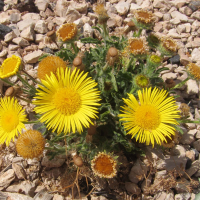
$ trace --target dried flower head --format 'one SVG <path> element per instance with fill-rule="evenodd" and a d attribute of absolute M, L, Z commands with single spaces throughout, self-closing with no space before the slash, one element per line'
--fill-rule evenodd
<path fill-rule="evenodd" d="M 59 39 L 63 41 L 64 42 L 71 42 L 75 39 L 78 32 L 77 25 L 73 23 L 65 23 L 67 24 L 63 24 L 57 31 L 56 34 L 58 38 Z"/>
<path fill-rule="evenodd" d="M 175 146 L 175 144 L 178 144 L 179 142 L 178 138 L 179 140 L 179 133 L 177 132 L 174 133 L 176 134 L 169 136 L 171 137 L 167 136 L 165 137 L 165 141 L 162 142 L 162 146 L 166 147 L 167 148 L 171 148 Z"/>
<path fill-rule="evenodd" d="M 25 126 L 23 122 L 26 122 L 27 120 L 25 113 L 25 111 L 20 104 L 18 104 L 17 100 L 13 98 L 7 97 L 3 98 L 0 98 L 0 144 L 3 144 L 5 141 L 7 146 L 10 144 L 11 140 L 13 140 L 16 135 L 17 137 L 20 132 L 21 134 L 22 129 L 26 127 Z"/>
<path fill-rule="evenodd" d="M 98 23 L 101 24 L 105 24 L 109 18 L 109 17 L 106 10 L 104 6 L 104 4 L 98 4 L 95 9 L 95 11 L 98 15 Z"/>
<path fill-rule="evenodd" d="M 67 66 L 67 63 L 59 57 L 57 56 L 48 56 L 43 59 L 42 60 L 39 64 L 38 68 L 37 73 L 38 78 L 41 80 L 43 79 L 44 80 L 46 79 L 46 75 L 50 76 L 51 72 L 55 74 L 58 68 L 64 68 L 64 70 Z"/>
<path fill-rule="evenodd" d="M 21 64 L 21 60 L 20 57 L 16 56 L 17 55 L 13 55 L 9 58 L 5 59 L 0 68 L 0 78 L 4 79 L 16 74 L 18 71 Z"/>
<path fill-rule="evenodd" d="M 140 37 L 142 38 L 133 38 L 129 39 L 129 46 L 128 46 L 130 51 L 134 56 L 138 55 L 147 54 L 148 50 L 149 52 L 149 46 L 148 48 L 147 43 L 145 37 Z"/>
<path fill-rule="evenodd" d="M 112 178 L 117 175 L 116 165 L 117 167 L 117 162 L 109 155 L 103 152 L 100 152 L 91 162 L 91 166 L 94 173 L 96 175 L 102 178 Z"/>
<path fill-rule="evenodd" d="M 20 135 L 17 141 L 16 146 L 17 153 L 23 157 L 24 158 L 29 158 L 31 159 L 39 157 L 43 152 L 45 145 L 45 140 L 40 132 L 36 130 L 29 130 L 24 133 Z"/>
<path fill-rule="evenodd" d="M 187 66 L 187 69 L 192 76 L 197 80 L 200 80 L 200 67 L 197 65 L 193 63 L 189 63 Z"/>
<path fill-rule="evenodd" d="M 179 110 L 182 112 L 180 113 L 182 117 L 188 117 L 190 113 L 190 107 L 186 104 L 184 103 L 180 103 L 182 104 L 180 105 Z"/>
<path fill-rule="evenodd" d="M 135 79 L 136 85 L 140 87 L 141 88 L 143 88 L 148 87 L 150 82 L 148 77 L 147 77 L 144 75 L 140 74 L 136 76 Z"/>
<path fill-rule="evenodd" d="M 154 23 L 155 19 L 153 13 L 151 11 L 143 10 L 135 10 L 134 13 L 134 19 L 135 19 L 134 21 L 136 25 L 137 26 L 141 28 L 148 28 L 152 27 L 152 26 Z"/>
<path fill-rule="evenodd" d="M 161 41 L 162 42 L 160 50 L 162 54 L 170 55 L 176 52 L 178 48 L 177 44 L 172 38 L 168 37 L 163 37 L 162 36 Z"/>

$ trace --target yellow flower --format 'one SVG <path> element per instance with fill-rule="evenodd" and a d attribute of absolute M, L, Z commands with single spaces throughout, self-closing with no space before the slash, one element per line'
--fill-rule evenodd
<path fill-rule="evenodd" d="M 114 178 L 112 177 L 116 176 L 117 172 L 116 168 L 117 164 L 115 160 L 109 155 L 103 152 L 101 152 L 91 161 L 91 165 L 92 171 L 93 171 L 95 175 L 97 175 L 102 178 Z"/>
<path fill-rule="evenodd" d="M 189 63 L 187 66 L 187 68 L 189 72 L 192 76 L 195 76 L 193 77 L 197 80 L 200 80 L 200 67 L 193 63 Z"/>
<path fill-rule="evenodd" d="M 149 77 L 147 77 L 144 75 L 140 74 L 136 76 L 135 79 L 136 85 L 140 87 L 140 88 L 144 88 L 148 86 L 150 82 L 148 78 Z"/>
<path fill-rule="evenodd" d="M 36 130 L 29 130 L 24 133 L 20 135 L 17 141 L 16 146 L 17 153 L 24 158 L 29 158 L 31 159 L 39 157 L 43 152 L 45 145 L 45 140 L 40 132 Z"/>
<path fill-rule="evenodd" d="M 119 117 L 121 117 L 120 121 L 123 121 L 124 126 L 128 133 L 126 134 L 131 134 L 132 138 L 136 135 L 136 142 L 138 139 L 140 143 L 146 142 L 147 146 L 151 143 L 154 147 L 155 140 L 157 144 L 161 144 L 161 142 L 165 141 L 166 136 L 170 137 L 175 134 L 175 128 L 170 125 L 177 125 L 178 123 L 175 118 L 180 118 L 179 112 L 176 105 L 173 97 L 167 97 L 169 93 L 165 90 L 160 91 L 157 87 L 152 90 L 151 88 L 147 89 L 148 88 L 138 91 L 139 103 L 136 99 L 133 94 L 128 94 L 130 99 L 123 99 L 126 105 L 127 106 L 122 106 L 123 110 L 121 111 L 125 114 L 120 114 Z"/>
<path fill-rule="evenodd" d="M 18 56 L 12 55 L 12 57 L 5 59 L 0 68 L 0 78 L 4 79 L 16 74 L 19 69 L 19 68 L 21 64 L 21 60 Z"/>
<path fill-rule="evenodd" d="M 149 48 L 147 45 L 147 43 L 144 37 L 140 37 L 142 38 L 133 38 L 129 39 L 129 49 L 131 53 L 135 56 L 137 55 L 146 54 L 148 52 Z"/>
<path fill-rule="evenodd" d="M 57 130 L 58 133 L 64 132 L 66 134 L 72 131 L 75 132 L 77 129 L 79 133 L 83 131 L 83 126 L 88 128 L 92 123 L 91 119 L 97 118 L 96 114 L 98 112 L 96 107 L 100 105 L 97 101 L 100 101 L 99 96 L 100 92 L 94 87 L 98 84 L 90 78 L 85 78 L 87 77 L 87 73 L 84 74 L 83 72 L 79 73 L 75 68 L 71 74 L 71 68 L 62 69 L 64 68 L 58 68 L 57 74 L 55 75 L 52 73 L 46 80 L 42 80 L 42 84 L 45 86 L 39 85 L 38 93 L 36 93 L 34 104 L 37 105 L 35 109 L 36 113 L 42 114 L 40 121 L 46 123 L 48 129 L 53 129 L 53 131 Z"/>
<path fill-rule="evenodd" d="M 16 135 L 17 137 L 19 132 L 20 134 L 22 130 L 26 126 L 22 123 L 24 122 L 28 121 L 27 120 L 24 109 L 22 109 L 22 106 L 18 104 L 17 100 L 13 98 L 7 97 L 0 99 L 0 144 L 3 144 L 5 141 L 7 146 L 8 146 L 12 138 L 13 140 Z"/>
<path fill-rule="evenodd" d="M 56 33 L 58 38 L 59 39 L 63 41 L 64 42 L 70 42 L 74 39 L 75 39 L 76 36 L 78 31 L 77 26 L 76 24 L 72 23 L 68 23 L 64 24 L 58 29 Z"/>
<path fill-rule="evenodd" d="M 60 58 L 61 57 L 55 56 L 49 56 L 45 57 L 41 62 L 39 62 L 38 70 L 37 71 L 37 75 L 40 80 L 44 79 L 44 80 L 46 79 L 46 75 L 50 76 L 51 72 L 53 72 L 55 74 L 58 68 L 60 67 L 65 69 L 67 67 L 67 63 Z"/>

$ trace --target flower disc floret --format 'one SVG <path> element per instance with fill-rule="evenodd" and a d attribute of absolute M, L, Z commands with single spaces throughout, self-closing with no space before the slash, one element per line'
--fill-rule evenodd
<path fill-rule="evenodd" d="M 20 135 L 17 141 L 16 146 L 17 153 L 24 158 L 29 158 L 31 159 L 39 157 L 43 152 L 45 145 L 45 140 L 40 132 L 36 130 L 29 130 L 24 133 Z"/>
<path fill-rule="evenodd" d="M 23 106 L 19 105 L 16 99 L 8 97 L 6 97 L 0 99 L 0 144 L 4 144 L 2 143 L 6 142 L 7 147 L 10 143 L 11 139 L 14 139 L 15 136 L 18 136 L 18 133 L 21 133 L 22 129 L 26 126 L 22 123 L 27 121 L 26 115 L 25 114 L 25 110 L 21 107 Z"/>
<path fill-rule="evenodd" d="M 173 97 L 167 97 L 169 93 L 165 90 L 160 91 L 157 87 L 152 90 L 151 88 L 148 89 L 146 88 L 141 91 L 138 91 L 139 103 L 136 99 L 133 94 L 128 94 L 130 99 L 123 99 L 126 105 L 122 107 L 123 114 L 118 115 L 121 117 L 120 121 L 123 121 L 124 126 L 128 134 L 132 134 L 132 138 L 136 136 L 136 140 L 143 144 L 145 141 L 148 146 L 151 143 L 154 147 L 154 143 L 160 144 L 164 141 L 167 136 L 170 137 L 175 134 L 175 128 L 171 125 L 177 125 L 178 123 L 176 119 L 180 117 L 179 112 L 176 105 Z"/>
<path fill-rule="evenodd" d="M 50 76 L 50 75 L 52 71 L 55 75 L 58 68 L 60 68 L 60 67 L 65 69 L 67 67 L 67 63 L 64 60 L 57 56 L 48 56 L 44 58 L 43 57 L 42 61 L 39 62 L 38 70 L 37 71 L 37 75 L 40 80 L 44 79 L 44 80 L 46 79 L 46 75 Z"/>
<path fill-rule="evenodd" d="M 147 45 L 146 39 L 143 37 L 139 38 L 133 38 L 129 39 L 129 49 L 130 53 L 131 53 L 136 56 L 137 55 L 146 54 L 149 49 L 149 47 Z"/>
<path fill-rule="evenodd" d="M 117 164 L 115 160 L 109 155 L 103 152 L 100 152 L 91 162 L 92 172 L 93 170 L 94 174 L 102 178 L 114 178 L 112 177 L 116 176 L 117 172 L 116 168 Z"/>
<path fill-rule="evenodd" d="M 140 74 L 136 76 L 135 79 L 137 86 L 142 87 L 140 88 L 144 88 L 148 86 L 149 84 L 149 79 L 144 75 Z"/>
<path fill-rule="evenodd" d="M 58 133 L 64 132 L 66 134 L 72 131 L 75 132 L 75 131 L 82 132 L 84 127 L 88 128 L 92 123 L 91 119 L 97 118 L 96 112 L 98 114 L 97 107 L 101 104 L 97 103 L 101 100 L 99 98 L 100 92 L 94 87 L 98 84 L 90 78 L 87 78 L 87 73 L 80 72 L 75 69 L 71 72 L 71 69 L 67 67 L 66 69 L 60 68 L 57 71 L 56 75 L 52 73 L 50 77 L 48 75 L 46 80 L 42 80 L 43 85 L 39 85 L 39 88 L 37 89 L 38 93 L 36 93 L 34 104 L 36 105 L 35 112 L 42 115 L 39 121 L 47 123 L 47 129 L 53 129 L 53 131 L 57 130 Z"/>
<path fill-rule="evenodd" d="M 21 64 L 21 61 L 20 57 L 16 56 L 17 55 L 13 55 L 9 58 L 5 59 L 0 68 L 0 78 L 5 79 L 3 78 L 7 78 L 16 74 L 18 71 Z"/>
<path fill-rule="evenodd" d="M 187 69 L 192 76 L 197 80 L 200 80 L 200 67 L 197 65 L 193 63 L 189 63 L 187 66 Z"/>
<path fill-rule="evenodd" d="M 67 23 L 65 24 L 64 24 L 58 29 L 56 33 L 58 38 L 59 39 L 63 41 L 64 42 L 70 42 L 74 39 L 75 39 L 76 36 L 78 31 L 77 25 L 73 23 Z"/>
<path fill-rule="evenodd" d="M 177 50 L 177 44 L 172 38 L 168 37 L 163 37 L 162 39 L 161 37 L 162 45 L 167 51 L 176 52 Z"/>

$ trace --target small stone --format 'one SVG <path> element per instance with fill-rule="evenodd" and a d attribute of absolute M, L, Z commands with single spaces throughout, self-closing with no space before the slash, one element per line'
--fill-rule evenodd
<path fill-rule="evenodd" d="M 34 200 L 41 200 L 41 198 L 47 200 L 52 200 L 53 196 L 53 195 L 48 194 L 47 189 L 45 188 L 41 190 L 34 196 Z"/>
<path fill-rule="evenodd" d="M 186 82 L 187 88 L 187 94 L 189 95 L 198 94 L 199 91 L 197 82 L 195 81 L 197 80 L 193 80 L 191 79 Z"/>
<path fill-rule="evenodd" d="M 172 18 L 177 19 L 178 19 L 182 22 L 187 22 L 188 21 L 188 17 L 185 15 L 177 11 L 173 11 L 171 14 Z"/>
<path fill-rule="evenodd" d="M 176 0 L 172 3 L 178 8 L 180 8 L 184 6 L 186 2 L 184 1 L 186 0 Z"/>
<path fill-rule="evenodd" d="M 188 6 L 193 12 L 199 9 L 200 7 L 200 1 L 196 0 L 194 0 L 190 2 Z"/>
<path fill-rule="evenodd" d="M 26 173 L 23 168 L 23 167 L 17 164 L 13 163 L 12 162 L 12 167 L 15 172 L 16 175 L 18 179 L 26 179 Z"/>
<path fill-rule="evenodd" d="M 199 139 L 193 143 L 193 147 L 198 151 L 200 152 L 200 139 Z"/>
<path fill-rule="evenodd" d="M 36 20 L 32 19 L 26 19 L 22 21 L 19 21 L 17 24 L 19 30 L 22 31 L 26 28 L 30 27 L 31 26 L 35 26 Z"/>
<path fill-rule="evenodd" d="M 43 42 L 43 40 L 45 36 L 42 34 L 35 34 L 35 41 L 36 43 L 40 43 L 42 40 Z"/>
<path fill-rule="evenodd" d="M 85 37 L 93 37 L 93 30 L 91 26 L 87 23 L 83 26 L 84 34 L 83 32 L 84 36 Z"/>
<path fill-rule="evenodd" d="M 182 6 L 179 10 L 180 12 L 188 16 L 189 16 L 193 13 L 192 9 L 188 8 L 190 7 L 185 6 L 183 8 Z"/>
<path fill-rule="evenodd" d="M 56 194 L 55 194 L 53 198 L 53 200 L 64 200 L 65 198 L 63 196 Z"/>
<path fill-rule="evenodd" d="M 175 73 L 169 72 L 170 73 L 166 73 L 162 75 L 162 78 L 164 81 L 168 79 L 176 79 L 178 75 L 179 74 Z"/>
<path fill-rule="evenodd" d="M 21 32 L 20 36 L 28 41 L 33 41 L 35 38 L 34 25 L 32 25 L 28 27 Z"/>
<path fill-rule="evenodd" d="M 66 22 L 66 18 L 64 17 L 55 17 L 53 20 L 53 22 L 60 26 Z"/>
<path fill-rule="evenodd" d="M 42 160 L 42 164 L 41 162 L 42 166 L 44 166 L 50 168 L 59 167 L 63 165 L 65 161 L 65 159 L 64 158 L 60 158 L 57 156 L 53 157 L 55 158 L 51 160 L 49 160 L 49 157 L 45 156 L 44 156 Z"/>
<path fill-rule="evenodd" d="M 24 57 L 23 59 L 25 63 L 29 64 L 38 62 L 38 59 L 43 55 L 43 51 L 39 50 L 37 51 L 33 51 L 35 52 L 30 53 L 25 56 Z"/>
<path fill-rule="evenodd" d="M 35 26 L 34 30 L 39 33 L 42 33 L 43 34 L 48 32 L 47 25 L 47 24 L 44 20 L 40 20 L 36 22 L 38 23 L 35 24 Z"/>
<path fill-rule="evenodd" d="M 162 191 L 163 192 L 159 192 L 154 196 L 154 200 L 174 200 L 174 196 L 173 192 L 169 193 Z"/>
<path fill-rule="evenodd" d="M 200 56 L 199 58 L 200 52 L 200 50 L 198 48 L 194 48 L 191 54 L 191 58 L 193 62 L 196 62 L 200 61 Z"/>
<path fill-rule="evenodd" d="M 192 161 L 196 160 L 195 159 L 195 152 L 191 150 L 190 151 L 186 151 L 186 157 L 187 157 Z"/>
<path fill-rule="evenodd" d="M 179 66 L 180 62 L 180 55 L 176 54 L 178 55 L 176 55 L 172 57 L 168 60 L 168 63 L 173 64 L 178 64 Z"/>
<path fill-rule="evenodd" d="M 130 9 L 130 13 L 134 13 L 135 10 L 140 9 L 141 9 L 141 6 L 138 5 L 134 3 L 131 3 Z"/>
<path fill-rule="evenodd" d="M 22 194 L 14 193 L 7 192 L 3 192 L 3 195 L 4 193 L 7 197 L 7 200 L 32 200 L 34 199 L 30 197 Z"/>
<path fill-rule="evenodd" d="M 121 26 L 123 21 L 122 19 L 123 18 L 118 15 L 114 14 L 112 14 L 108 20 L 107 22 L 107 26 L 110 27 L 120 27 Z"/>
<path fill-rule="evenodd" d="M 15 179 L 15 173 L 13 169 L 10 169 L 8 170 L 1 175 L 0 178 L 0 189 L 1 187 L 5 188 L 9 186 L 11 182 Z"/>
<path fill-rule="evenodd" d="M 21 14 L 19 13 L 12 13 L 10 16 L 10 22 L 12 23 L 16 23 L 21 20 Z"/>
<path fill-rule="evenodd" d="M 25 39 L 21 37 L 16 37 L 18 38 L 15 38 L 11 41 L 14 43 L 22 47 L 24 47 L 30 45 L 28 41 Z"/>
<path fill-rule="evenodd" d="M 180 145 L 176 145 L 176 146 L 172 148 L 170 153 L 172 154 L 170 155 L 185 157 L 186 151 L 184 147 Z"/>
<path fill-rule="evenodd" d="M 7 49 L 6 49 L 0 52 L 0 58 L 5 57 L 8 53 Z"/>
<path fill-rule="evenodd" d="M 115 6 L 116 9 L 119 15 L 124 15 L 128 13 L 130 5 L 129 2 L 119 1 L 121 2 L 118 2 Z"/>
<path fill-rule="evenodd" d="M 180 194 L 176 194 L 175 196 L 175 200 L 190 200 L 191 198 L 189 197 L 191 197 L 190 193 L 182 193 Z"/>
<path fill-rule="evenodd" d="M 4 36 L 13 30 L 9 27 L 2 24 L 0 24 L 0 39 L 4 40 Z"/>
<path fill-rule="evenodd" d="M 66 13 L 66 22 L 71 23 L 80 18 L 81 18 L 81 14 L 76 10 L 69 8 L 68 9 Z"/>
<path fill-rule="evenodd" d="M 44 11 L 45 11 L 48 6 L 48 4 L 49 4 L 47 0 L 36 0 L 35 2 L 35 6 L 39 9 L 37 10 Z"/>
<path fill-rule="evenodd" d="M 197 12 L 195 12 L 190 16 L 194 19 L 200 20 L 200 11 L 195 11 Z"/>
<path fill-rule="evenodd" d="M 200 161 L 199 160 L 195 160 L 197 161 L 192 162 L 192 164 L 190 168 L 186 170 L 186 172 L 190 177 L 197 172 L 200 168 Z M 188 176 L 186 175 L 183 176 L 188 179 Z"/>
<path fill-rule="evenodd" d="M 140 188 L 137 186 L 137 184 L 130 182 L 125 182 L 125 187 L 127 191 L 128 192 L 132 194 L 139 195 L 141 192 Z"/>

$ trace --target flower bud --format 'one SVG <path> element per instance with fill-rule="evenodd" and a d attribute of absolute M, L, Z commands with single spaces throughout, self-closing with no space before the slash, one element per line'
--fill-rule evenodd
<path fill-rule="evenodd" d="M 94 125 L 90 125 L 90 127 L 88 129 L 88 135 L 92 135 L 96 134 L 96 127 L 97 129 L 96 122 Z"/>
<path fill-rule="evenodd" d="M 74 164 L 78 167 L 82 167 L 83 165 L 83 161 L 81 157 L 77 155 L 75 155 L 74 157 L 73 155 L 73 160 Z"/>
<path fill-rule="evenodd" d="M 13 96 L 14 92 L 14 88 L 12 87 L 10 87 L 6 90 L 5 95 L 6 96 Z"/>
<path fill-rule="evenodd" d="M 72 71 L 76 68 L 81 70 L 79 71 L 84 71 L 85 67 L 82 62 L 82 58 L 80 57 L 75 57 L 77 58 L 74 58 L 73 62 Z"/>
<path fill-rule="evenodd" d="M 119 57 L 118 56 L 118 50 L 114 47 L 110 47 L 107 53 L 106 59 L 109 65 L 112 66 L 113 66 L 116 61 L 117 61 Z"/>

